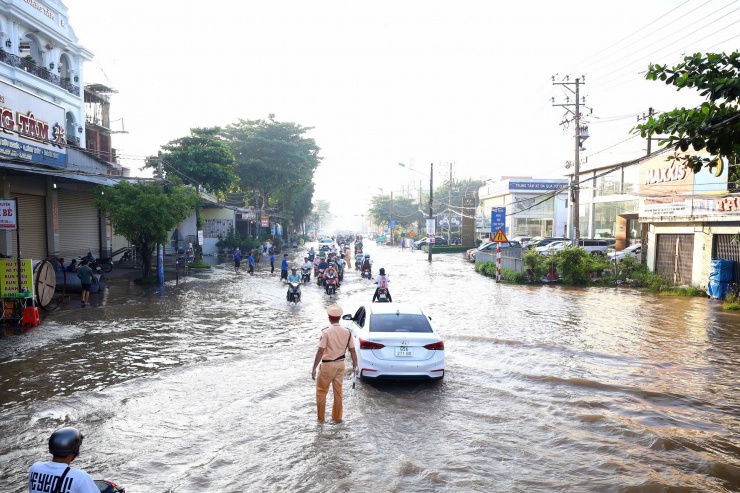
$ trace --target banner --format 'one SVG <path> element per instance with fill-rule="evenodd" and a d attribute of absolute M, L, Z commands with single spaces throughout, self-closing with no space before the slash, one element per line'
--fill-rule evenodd
<path fill-rule="evenodd" d="M 17 199 L 0 199 L 0 229 L 5 231 L 16 230 L 18 226 L 17 221 Z"/>

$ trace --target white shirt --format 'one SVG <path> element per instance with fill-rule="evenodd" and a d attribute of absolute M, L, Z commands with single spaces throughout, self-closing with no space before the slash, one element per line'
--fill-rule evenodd
<path fill-rule="evenodd" d="M 387 289 L 388 287 L 388 283 L 390 282 L 389 277 L 388 275 L 382 275 L 377 276 L 376 281 L 375 281 L 379 288 L 383 288 Z"/>
<path fill-rule="evenodd" d="M 302 266 L 300 267 L 305 268 L 311 268 L 313 264 L 307 261 L 306 261 L 300 265 Z"/>
<path fill-rule="evenodd" d="M 67 467 L 67 464 L 50 461 L 48 462 L 37 462 L 30 468 L 28 477 L 29 485 L 29 493 L 47 493 L 53 490 L 57 482 L 61 477 Z M 84 471 L 70 467 L 60 491 L 62 493 L 100 493 L 99 488 L 95 484 L 92 478 Z"/>

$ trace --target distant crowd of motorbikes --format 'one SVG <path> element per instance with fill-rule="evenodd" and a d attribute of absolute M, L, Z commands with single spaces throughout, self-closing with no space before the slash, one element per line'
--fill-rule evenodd
<path fill-rule="evenodd" d="M 331 296 L 335 295 L 344 279 L 347 262 L 345 258 L 350 248 L 350 240 L 345 238 L 337 238 L 338 250 L 333 240 L 326 241 L 321 239 L 318 254 L 312 246 L 300 267 L 301 283 L 288 281 L 287 301 L 297 303 L 301 301 L 301 284 L 305 285 L 311 282 L 312 272 L 317 286 L 324 289 L 325 294 Z M 354 251 L 355 269 L 363 279 L 372 279 L 372 261 L 369 254 L 363 253 L 363 245 L 361 237 L 354 239 Z M 389 301 L 387 287 L 380 287 L 378 301 L 382 302 Z"/>

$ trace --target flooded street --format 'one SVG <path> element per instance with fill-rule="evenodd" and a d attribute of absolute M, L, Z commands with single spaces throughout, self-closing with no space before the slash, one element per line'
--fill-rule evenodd
<path fill-rule="evenodd" d="M 442 383 L 361 385 L 352 398 L 346 391 L 344 422 L 317 424 L 311 368 L 321 327 L 327 326 L 325 307 L 333 302 L 314 284 L 303 287 L 303 303 L 293 307 L 285 301 L 285 289 L 263 261 L 253 277 L 226 264 L 157 291 L 118 281 L 100 298 L 91 297 L 92 307 L 55 311 L 41 326 L 22 335 L 0 338 L 0 492 L 27 492 L 26 472 L 34 461 L 47 459 L 47 436 L 58 427 L 74 424 L 87 436 L 74 466 L 125 485 L 127 492 L 236 492 L 240 491 L 541 492 L 739 491 L 740 481 L 740 318 L 703 299 L 661 297 L 618 289 L 504 285 L 477 274 L 461 254 L 435 256 L 431 265 L 423 252 L 367 245 L 376 269 L 386 267 L 394 300 L 419 304 L 430 314 L 445 341 L 446 373 Z M 374 287 L 349 269 L 336 300 L 350 314 L 372 298 Z"/>

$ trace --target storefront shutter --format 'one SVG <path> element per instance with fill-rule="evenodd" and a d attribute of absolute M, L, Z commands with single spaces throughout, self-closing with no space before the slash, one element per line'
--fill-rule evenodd
<path fill-rule="evenodd" d="M 692 281 L 694 234 L 658 234 L 656 244 L 656 273 L 660 274 L 676 284 L 689 285 Z"/>
<path fill-rule="evenodd" d="M 68 262 L 73 258 L 77 258 L 86 255 L 89 250 L 96 259 L 99 255 L 100 243 L 99 210 L 92 204 L 93 194 L 88 192 L 60 189 L 57 196 L 59 224 L 59 256 L 63 258 Z"/>
<path fill-rule="evenodd" d="M 11 197 L 17 199 L 18 215 L 20 228 L 21 258 L 28 259 L 41 260 L 47 258 L 47 247 L 45 201 L 45 197 L 41 196 L 11 193 Z M 12 232 L 13 250 L 13 257 L 18 257 L 18 253 L 17 236 L 15 231 Z"/>

